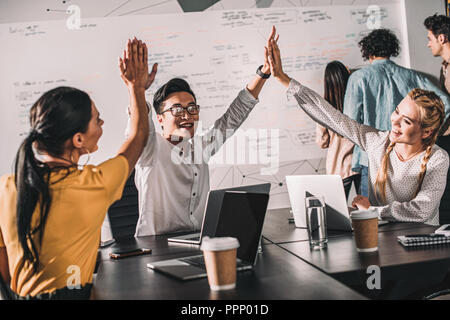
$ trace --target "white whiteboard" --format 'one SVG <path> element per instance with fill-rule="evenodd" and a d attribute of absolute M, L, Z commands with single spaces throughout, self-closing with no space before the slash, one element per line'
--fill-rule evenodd
<path fill-rule="evenodd" d="M 28 133 L 28 109 L 43 92 L 60 85 L 73 86 L 88 92 L 105 120 L 104 134 L 99 143 L 99 151 L 92 156 L 91 163 L 97 163 L 115 155 L 124 135 L 126 120 L 127 91 L 119 76 L 117 58 L 123 50 L 127 38 L 135 36 L 150 44 L 149 62 L 159 62 L 159 73 L 147 97 L 151 102 L 153 92 L 161 85 L 173 77 L 184 77 L 191 85 L 201 106 L 201 119 L 205 128 L 223 113 L 239 91 L 253 77 L 256 67 L 263 63 L 263 45 L 273 23 L 279 32 L 285 71 L 291 76 L 321 93 L 324 67 L 330 60 L 341 60 L 350 67 L 363 65 L 357 42 L 370 31 L 367 27 L 367 6 L 324 6 L 322 7 L 219 10 L 197 13 L 186 13 L 143 16 L 131 16 L 84 19 L 80 30 L 68 30 L 65 20 L 0 25 L 0 40 L 2 44 L 0 67 L 2 71 L 0 101 L 1 110 L 0 125 L 0 144 L 4 153 L 0 163 L 0 175 L 11 172 L 15 154 L 24 134 Z M 251 129 L 279 129 L 279 150 L 269 150 L 268 154 L 277 157 L 279 163 L 323 158 L 325 153 L 314 144 L 314 123 L 292 102 L 286 102 L 285 89 L 271 78 L 260 95 L 260 101 L 242 127 L 243 131 Z M 212 188 L 224 184 L 224 174 L 234 170 L 237 176 L 254 175 L 253 183 L 261 179 L 278 183 L 283 180 L 283 175 L 291 173 L 292 167 L 285 172 L 281 169 L 274 175 L 262 177 L 255 167 L 240 163 L 224 166 L 220 162 L 227 157 L 220 152 L 216 157 L 220 165 L 212 166 Z M 395 61 L 404 66 L 409 66 L 409 60 L 402 3 L 381 4 L 382 15 L 381 25 L 394 30 L 402 43 L 402 53 Z M 240 184 L 239 180 L 233 178 L 231 184 Z"/>

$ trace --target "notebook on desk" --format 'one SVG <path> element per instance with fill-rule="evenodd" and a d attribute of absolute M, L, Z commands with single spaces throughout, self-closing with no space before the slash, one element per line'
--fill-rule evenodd
<path fill-rule="evenodd" d="M 261 237 L 269 196 L 268 194 L 260 193 L 251 193 L 243 191 L 226 191 L 224 194 L 223 202 L 218 219 L 217 226 L 214 237 L 234 237 L 239 240 L 240 246 L 237 251 L 237 271 L 252 269 L 257 260 L 258 248 Z M 154 270 L 176 278 L 182 280 L 188 280 L 206 277 L 207 275 L 202 253 L 192 256 L 175 259 L 171 259 L 148 263 L 147 267 Z"/>
<path fill-rule="evenodd" d="M 192 233 L 185 235 L 168 238 L 169 243 L 170 242 L 199 245 L 201 244 L 201 239 L 206 236 L 213 237 L 215 233 L 218 219 L 225 192 L 230 191 L 243 191 L 247 192 L 269 194 L 271 186 L 270 182 L 263 184 L 251 185 L 232 188 L 213 190 L 208 193 L 207 202 L 204 213 L 201 230 L 199 233 Z"/>
<path fill-rule="evenodd" d="M 305 196 L 323 196 L 326 204 L 326 218 L 327 228 L 333 230 L 348 231 L 352 231 L 351 222 L 349 212 L 357 210 L 348 206 L 349 201 L 346 197 L 341 176 L 337 175 L 297 175 L 293 176 L 286 176 L 286 181 L 288 189 L 288 194 L 292 208 L 295 225 L 299 228 L 306 228 Z M 387 221 L 380 220 L 378 225 L 387 223 Z"/>
<path fill-rule="evenodd" d="M 426 246 L 444 244 L 450 243 L 450 237 L 442 235 L 431 234 L 428 236 L 422 236 L 424 235 L 418 236 L 410 235 L 398 236 L 397 239 L 403 246 L 409 247 Z"/>

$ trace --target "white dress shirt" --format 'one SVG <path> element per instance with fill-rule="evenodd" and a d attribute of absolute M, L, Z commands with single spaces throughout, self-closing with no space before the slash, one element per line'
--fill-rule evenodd
<path fill-rule="evenodd" d="M 224 143 L 218 137 L 218 130 L 225 139 L 229 137 L 229 130 L 237 130 L 258 102 L 245 87 L 238 95 L 224 114 L 214 122 L 214 126 L 201 134 L 196 135 L 191 139 L 182 141 L 175 146 L 155 131 L 151 115 L 151 107 L 149 116 L 150 126 L 150 136 L 142 154 L 135 167 L 135 183 L 139 193 L 139 216 L 135 236 L 141 236 L 161 234 L 173 232 L 200 230 L 209 189 L 209 168 L 207 163 L 209 159 L 220 147 Z"/>

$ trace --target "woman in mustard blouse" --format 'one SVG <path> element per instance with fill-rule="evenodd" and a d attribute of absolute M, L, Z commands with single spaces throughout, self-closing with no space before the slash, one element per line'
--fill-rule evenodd
<path fill-rule="evenodd" d="M 94 103 L 85 92 L 69 87 L 59 87 L 44 93 L 32 107 L 30 113 L 31 130 L 18 150 L 15 165 L 15 174 L 0 177 L 0 272 L 3 279 L 10 287 L 12 296 L 19 299 L 89 299 L 102 224 L 109 206 L 121 197 L 123 187 L 142 151 L 149 133 L 147 106 L 145 102 L 145 85 L 153 82 L 157 69 L 156 63 L 149 75 L 147 46 L 136 38 L 128 41 L 123 57 L 118 59 L 121 76 L 128 89 L 130 98 L 131 131 L 126 140 L 119 149 L 116 156 L 96 166 L 87 164 L 79 169 L 78 162 L 81 155 L 92 153 L 98 149 L 97 143 L 102 134 L 103 121 Z"/>

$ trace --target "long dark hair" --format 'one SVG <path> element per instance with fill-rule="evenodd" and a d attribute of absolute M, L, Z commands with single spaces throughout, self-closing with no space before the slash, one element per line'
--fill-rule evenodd
<path fill-rule="evenodd" d="M 350 73 L 345 65 L 338 61 L 333 61 L 328 63 L 325 69 L 324 80 L 324 99 L 341 112 L 343 112 L 344 97 L 348 80 Z"/>
<path fill-rule="evenodd" d="M 31 131 L 22 143 L 17 153 L 15 163 L 15 182 L 17 190 L 17 227 L 19 240 L 24 252 L 24 259 L 33 264 L 35 273 L 39 265 L 39 258 L 38 249 L 34 240 L 34 235 L 39 231 L 39 245 L 41 245 L 46 221 L 50 208 L 52 197 L 49 187 L 49 181 L 51 169 L 47 164 L 36 159 L 34 151 L 48 154 L 57 158 L 64 154 L 66 141 L 78 132 L 86 132 L 91 116 L 91 99 L 86 93 L 77 89 L 68 87 L 58 87 L 45 93 L 35 102 L 30 111 L 30 117 Z M 37 205 L 39 205 L 39 218 L 37 226 L 32 226 L 32 219 Z"/>

